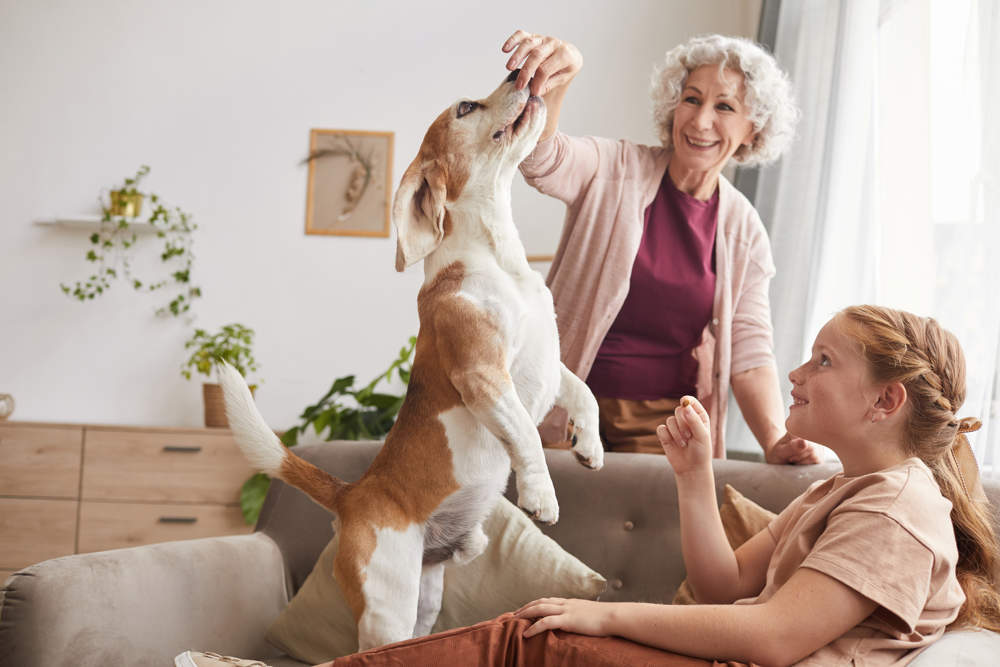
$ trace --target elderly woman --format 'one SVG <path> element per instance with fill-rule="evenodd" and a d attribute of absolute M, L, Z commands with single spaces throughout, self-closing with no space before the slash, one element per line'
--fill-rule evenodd
<path fill-rule="evenodd" d="M 774 268 L 766 232 L 754 207 L 720 173 L 730 160 L 751 166 L 775 160 L 790 142 L 798 115 L 787 78 L 770 55 L 749 40 L 714 35 L 697 37 L 669 51 L 653 77 L 654 117 L 663 146 L 657 147 L 599 138 L 567 136 L 557 130 L 563 99 L 583 60 L 578 48 L 567 42 L 518 30 L 503 43 L 508 70 L 520 69 L 516 85 L 544 98 L 549 114 L 537 148 L 520 166 L 527 183 L 568 205 L 565 226 L 548 278 L 555 302 L 565 365 L 585 379 L 600 403 L 601 435 L 610 451 L 663 452 L 654 433 L 685 395 L 696 395 L 712 415 L 714 456 L 725 456 L 723 433 L 730 386 L 746 422 L 763 449 L 768 463 L 812 463 L 820 460 L 811 443 L 787 435 L 773 349 L 768 290 Z M 553 413 L 541 430 L 549 443 L 565 434 L 565 415 Z"/>

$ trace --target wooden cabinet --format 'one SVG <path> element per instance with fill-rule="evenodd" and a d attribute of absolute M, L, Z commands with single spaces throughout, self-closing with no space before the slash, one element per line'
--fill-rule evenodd
<path fill-rule="evenodd" d="M 238 503 L 241 485 L 253 472 L 237 448 L 228 430 L 43 424 L 26 422 L 0 422 L 0 580 L 21 567 L 58 556 L 168 541 L 250 532 L 253 528 L 244 524 Z"/>

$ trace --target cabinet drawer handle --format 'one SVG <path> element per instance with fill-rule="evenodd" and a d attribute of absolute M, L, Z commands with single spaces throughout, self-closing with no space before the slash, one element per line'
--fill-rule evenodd
<path fill-rule="evenodd" d="M 194 453 L 201 451 L 202 447 L 200 446 L 184 446 L 168 445 L 163 447 L 163 452 L 171 452 Z"/>
<path fill-rule="evenodd" d="M 161 523 L 184 524 L 192 524 L 197 522 L 197 517 L 185 517 L 165 516 L 161 516 L 158 521 Z"/>

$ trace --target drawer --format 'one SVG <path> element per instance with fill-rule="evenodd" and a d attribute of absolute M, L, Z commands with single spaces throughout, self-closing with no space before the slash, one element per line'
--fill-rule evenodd
<path fill-rule="evenodd" d="M 65 500 L 10 498 L 0 498 L 0 568 L 15 570 L 51 558 L 68 555 L 74 553 L 78 502 Z"/>
<path fill-rule="evenodd" d="M 238 504 L 240 490 L 244 481 L 255 472 L 245 460 L 228 431 L 213 433 L 183 431 L 152 431 L 87 429 L 84 443 L 84 470 L 82 478 L 82 499 L 152 502 L 177 502 Z"/>
<path fill-rule="evenodd" d="M 81 449 L 83 429 L 79 427 L 41 427 L 4 424 L 0 426 L 0 496 L 25 496 L 67 498 L 78 498 L 80 481 Z"/>
<path fill-rule="evenodd" d="M 93 501 L 81 503 L 79 552 L 83 553 L 170 541 L 248 533 L 252 531 L 252 527 L 244 523 L 239 507 L 221 505 L 179 504 L 114 503 Z"/>

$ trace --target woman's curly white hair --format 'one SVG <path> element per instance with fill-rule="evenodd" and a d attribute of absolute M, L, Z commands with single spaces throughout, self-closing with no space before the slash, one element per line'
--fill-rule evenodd
<path fill-rule="evenodd" d="M 741 146 L 735 153 L 732 159 L 746 166 L 766 164 L 777 159 L 791 143 L 800 113 L 794 99 L 789 79 L 770 54 L 761 47 L 748 39 L 718 35 L 707 35 L 693 38 L 667 52 L 664 63 L 653 70 L 651 91 L 654 118 L 662 144 L 669 149 L 673 148 L 672 135 L 674 112 L 680 101 L 683 88 L 690 72 L 703 65 L 717 65 L 721 68 L 731 68 L 743 73 L 745 80 L 745 103 L 757 134 L 752 146 Z"/>

